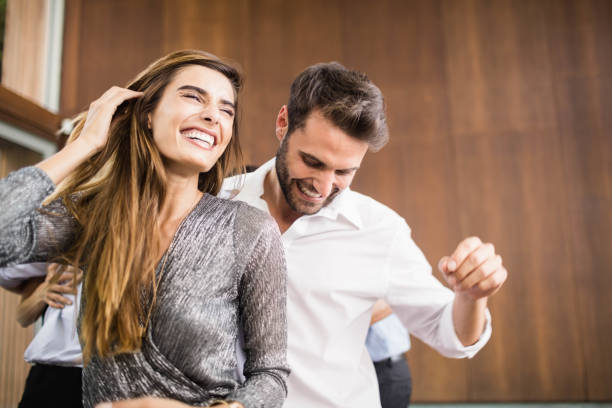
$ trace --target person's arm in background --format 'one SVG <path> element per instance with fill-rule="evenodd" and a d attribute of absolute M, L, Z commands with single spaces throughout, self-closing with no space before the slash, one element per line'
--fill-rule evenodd
<path fill-rule="evenodd" d="M 24 292 L 26 285 L 31 278 L 44 278 L 47 272 L 47 263 L 31 263 L 27 264 L 22 264 L 9 267 L 0 268 L 0 287 L 1 287 L 13 293 L 20 294 Z"/>
<path fill-rule="evenodd" d="M 370 323 L 370 326 L 379 321 L 387 317 L 393 313 L 389 305 L 383 300 L 378 299 L 374 306 Z"/>
<path fill-rule="evenodd" d="M 386 302 L 380 300 L 375 303 L 370 324 L 365 343 L 368 352 L 374 364 L 377 378 L 381 404 L 381 408 L 409 407 L 412 391 L 412 376 L 405 354 L 410 348 L 410 337 L 405 327 Z"/>
<path fill-rule="evenodd" d="M 47 306 L 58 308 L 62 308 L 66 305 L 72 304 L 72 300 L 64 296 L 66 294 L 76 294 L 76 289 L 82 278 L 82 272 L 76 269 L 76 276 L 73 268 L 57 264 L 49 264 L 47 275 L 43 280 L 43 277 L 33 278 L 26 282 L 24 286 L 20 303 L 17 310 L 17 320 L 22 327 L 26 327 L 32 324 L 44 311 Z"/>
<path fill-rule="evenodd" d="M 365 344 L 372 361 L 376 363 L 389 359 L 393 361 L 397 360 L 410 349 L 410 337 L 408 332 L 398 317 L 394 314 L 390 306 L 383 300 L 378 300 L 374 306 L 369 328 Z"/>

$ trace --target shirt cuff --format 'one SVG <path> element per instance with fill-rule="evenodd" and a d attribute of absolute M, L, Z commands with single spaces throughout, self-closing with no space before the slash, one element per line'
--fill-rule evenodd
<path fill-rule="evenodd" d="M 443 353 L 445 356 L 455 358 L 471 358 L 475 356 L 478 351 L 480 351 L 489 340 L 491 336 L 492 332 L 491 316 L 489 310 L 485 308 L 485 327 L 477 342 L 468 346 L 464 346 L 459 339 L 456 333 L 452 316 L 453 306 L 453 302 L 451 302 L 444 309 L 440 324 L 441 338 L 446 340 L 443 348 L 447 351 Z"/>

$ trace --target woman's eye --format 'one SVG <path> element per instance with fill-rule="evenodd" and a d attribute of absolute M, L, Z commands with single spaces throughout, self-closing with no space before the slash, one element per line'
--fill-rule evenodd
<path fill-rule="evenodd" d="M 222 109 L 222 113 L 223 112 L 229 116 L 232 117 L 234 116 L 234 111 L 230 109 Z"/>
<path fill-rule="evenodd" d="M 190 93 L 186 93 L 182 96 L 189 98 L 199 101 L 201 101 L 199 95 Z"/>

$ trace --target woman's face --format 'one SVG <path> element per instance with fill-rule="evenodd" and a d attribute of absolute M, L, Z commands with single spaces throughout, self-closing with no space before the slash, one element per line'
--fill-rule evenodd
<path fill-rule="evenodd" d="M 149 116 L 149 120 L 155 142 L 166 163 L 167 171 L 179 173 L 186 176 L 208 171 L 212 168 L 227 146 L 231 138 L 235 113 L 235 101 L 233 88 L 229 80 L 221 73 L 212 69 L 197 65 L 189 65 L 179 70 L 172 81 L 167 85 L 157 106 Z"/>

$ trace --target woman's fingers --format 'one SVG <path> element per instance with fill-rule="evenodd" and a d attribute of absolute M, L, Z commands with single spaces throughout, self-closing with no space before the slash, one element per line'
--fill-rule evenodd
<path fill-rule="evenodd" d="M 99 98 L 91 103 L 86 118 L 83 129 L 79 138 L 99 150 L 104 147 L 108 138 L 108 132 L 110 128 L 110 124 L 117 107 L 127 100 L 141 96 L 144 93 L 114 86 L 109 89 Z"/>

